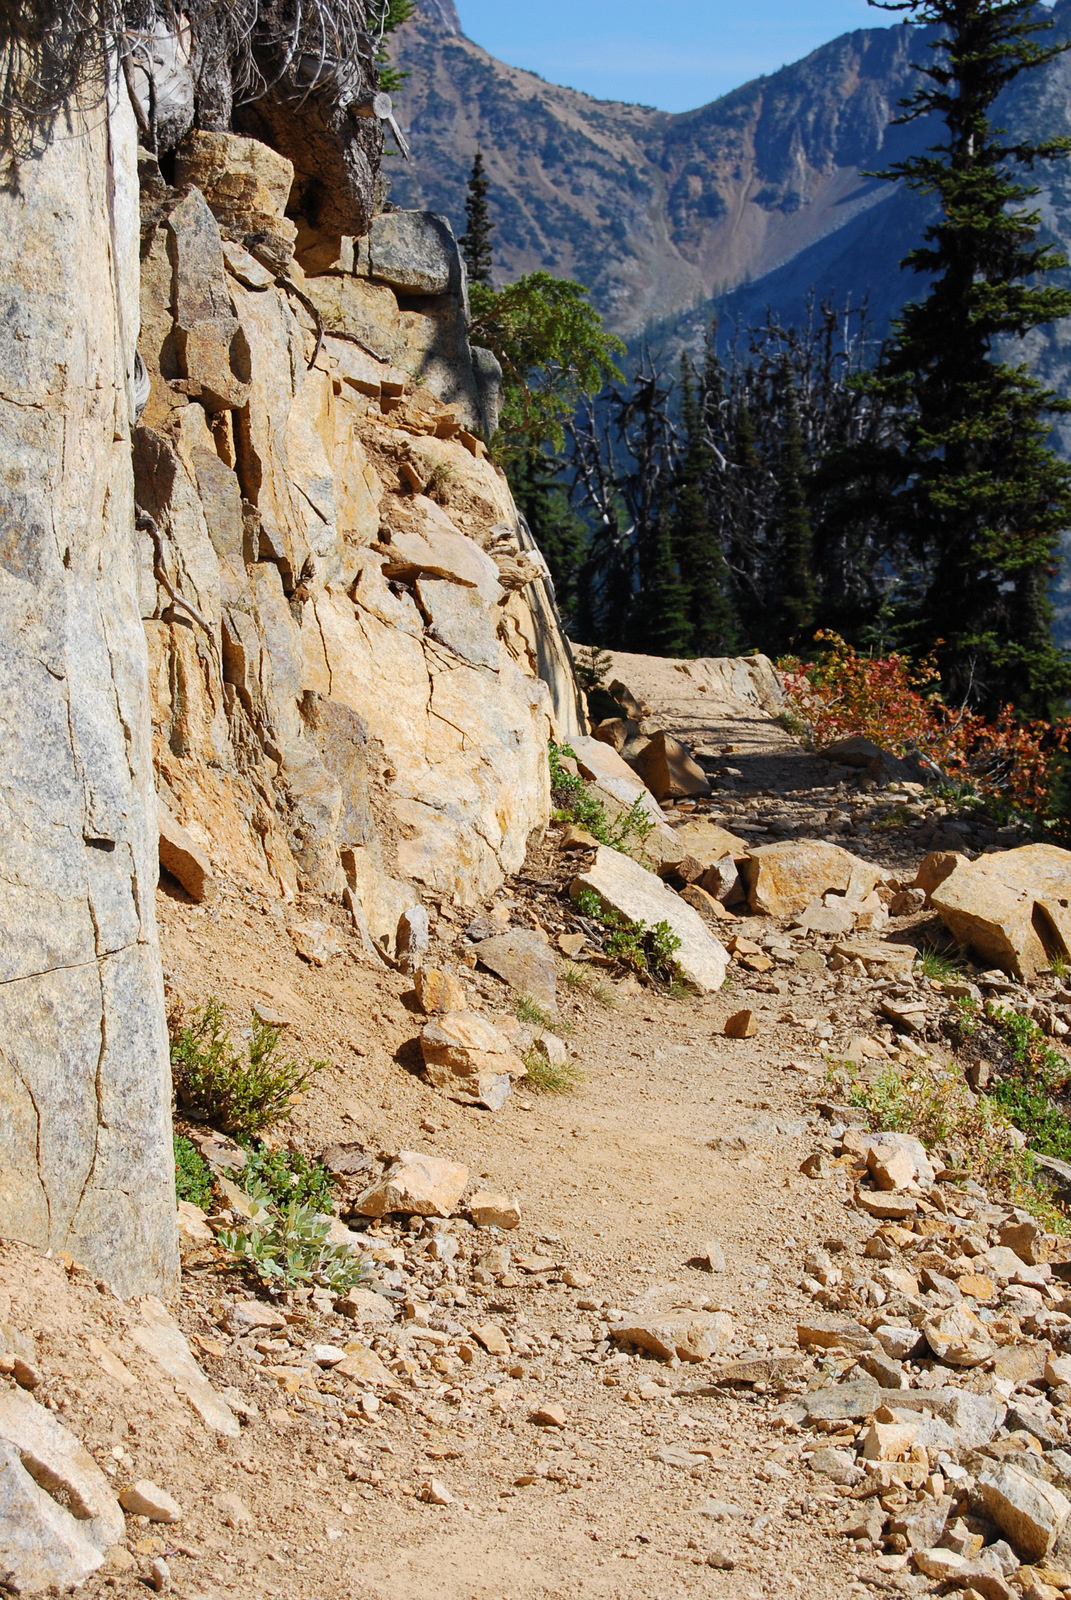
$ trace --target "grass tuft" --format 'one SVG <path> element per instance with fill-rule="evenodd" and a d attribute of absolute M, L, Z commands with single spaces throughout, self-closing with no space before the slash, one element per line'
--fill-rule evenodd
<path fill-rule="evenodd" d="M 522 1082 L 538 1092 L 563 1094 L 574 1092 L 582 1079 L 582 1071 L 571 1059 L 556 1067 L 534 1044 L 522 1055 L 528 1074 Z"/>

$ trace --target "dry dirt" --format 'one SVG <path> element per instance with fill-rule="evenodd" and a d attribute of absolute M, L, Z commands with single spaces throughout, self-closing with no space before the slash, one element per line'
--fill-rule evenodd
<path fill-rule="evenodd" d="M 238 1440 L 214 1439 L 131 1347 L 125 1325 L 135 1313 L 77 1275 L 9 1246 L 0 1264 L 13 1322 L 36 1330 L 47 1395 L 98 1457 L 129 1477 L 151 1477 L 178 1497 L 185 1515 L 176 1528 L 134 1528 L 132 1571 L 103 1570 L 83 1593 L 143 1594 L 146 1562 L 165 1553 L 177 1594 L 327 1600 L 521 1600 L 539 1596 L 667 1597 L 689 1592 L 731 1599 L 799 1593 L 831 1600 L 876 1590 L 873 1563 L 833 1530 L 843 1504 L 839 1490 L 808 1471 L 805 1438 L 770 1426 L 778 1396 L 748 1389 L 703 1391 L 703 1369 L 630 1356 L 587 1360 L 607 1309 L 682 1304 L 732 1311 L 735 1352 L 796 1352 L 795 1314 L 809 1304 L 797 1287 L 806 1250 L 833 1238 L 852 1252 L 874 1225 L 845 1205 L 844 1191 L 800 1175 L 822 1088 L 820 1046 L 812 1031 L 784 1019 L 786 1004 L 841 1022 L 834 975 L 796 974 L 776 986 L 738 974 L 717 998 L 678 1000 L 618 979 L 602 995 L 560 984 L 562 1016 L 581 1079 L 571 1095 L 516 1092 L 497 1115 L 456 1104 L 418 1076 L 420 1017 L 409 977 L 372 964 L 334 906 L 274 904 L 232 885 L 212 907 L 195 907 L 175 888 L 160 890 L 159 910 L 169 999 L 187 1006 L 217 994 L 240 1019 L 257 1000 L 288 1017 L 287 1047 L 325 1062 L 284 1134 L 311 1156 L 336 1139 L 444 1154 L 468 1164 L 474 1179 L 520 1199 L 524 1223 L 507 1241 L 515 1253 L 548 1256 L 554 1269 L 481 1287 L 448 1270 L 433 1295 L 463 1329 L 476 1319 L 500 1322 L 516 1352 L 504 1359 L 481 1353 L 459 1373 L 422 1366 L 370 1415 L 330 1397 L 288 1396 L 220 1330 L 222 1309 L 242 1287 L 210 1261 L 185 1271 L 179 1317 L 213 1383 L 242 1393 L 253 1410 Z M 705 732 L 783 770 L 821 777 L 777 725 L 756 714 L 734 728 L 721 711 Z M 505 986 L 463 965 L 459 940 L 468 912 L 440 917 L 435 959 L 455 968 L 489 1018 L 510 1011 Z M 285 924 L 299 915 L 329 917 L 339 925 L 345 952 L 320 969 L 298 959 Z M 703 743 L 698 709 L 674 704 L 660 682 L 637 683 L 666 721 Z M 761 1019 L 757 1039 L 726 1040 L 720 1025 L 746 1001 Z M 124 1386 L 102 1370 L 90 1334 L 125 1358 L 135 1381 Z M 341 1342 L 344 1328 L 310 1310 L 302 1335 Z M 725 1248 L 724 1274 L 688 1265 L 713 1238 Z M 565 1408 L 565 1429 L 535 1426 L 530 1413 L 551 1401 Z M 436 1506 L 416 1497 L 432 1476 L 447 1486 L 455 1502 Z M 499 897 L 526 921 L 524 898 L 509 884 Z M 379 1229 L 383 1246 L 404 1235 Z"/>

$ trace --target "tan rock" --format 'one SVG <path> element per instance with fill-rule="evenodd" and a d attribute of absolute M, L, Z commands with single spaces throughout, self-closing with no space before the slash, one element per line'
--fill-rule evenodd
<path fill-rule="evenodd" d="M 632 921 L 652 927 L 665 920 L 681 942 L 673 956 L 687 984 L 700 993 L 717 991 L 723 985 L 728 966 L 728 953 L 695 909 L 670 890 L 658 877 L 619 852 L 600 846 L 593 864 L 578 876 L 569 887 L 574 900 L 584 888 L 593 890 L 604 903 Z"/>
<path fill-rule="evenodd" d="M 561 834 L 558 842 L 561 849 L 568 852 L 593 850 L 598 848 L 599 842 L 591 833 L 584 829 L 575 825 L 570 825 Z"/>
<path fill-rule="evenodd" d="M 876 977 L 895 974 L 905 976 L 911 972 L 918 953 L 914 946 L 889 939 L 879 941 L 871 939 L 839 939 L 834 948 L 835 955 L 848 962 L 857 960 L 863 962 L 869 976 Z"/>
<path fill-rule="evenodd" d="M 311 965 L 322 966 L 341 953 L 343 948 L 341 936 L 333 925 L 317 920 L 291 923 L 287 929 L 299 955 Z"/>
<path fill-rule="evenodd" d="M 235 134 L 195 130 L 188 134 L 176 153 L 176 182 L 180 187 L 192 183 L 202 192 L 225 235 L 239 242 L 253 234 L 261 235 L 261 249 L 270 255 L 275 272 L 286 271 L 297 236 L 297 227 L 285 215 L 294 173 L 293 164 L 285 157 L 261 142 Z"/>
<path fill-rule="evenodd" d="M 985 1324 L 965 1306 L 956 1306 L 930 1317 L 923 1323 L 922 1330 L 931 1349 L 937 1358 L 954 1366 L 973 1367 L 993 1357 L 996 1348 Z"/>
<path fill-rule="evenodd" d="M 466 995 L 459 979 L 453 974 L 439 968 L 431 967 L 419 970 L 414 977 L 414 985 L 418 1001 L 425 1013 L 429 1015 L 443 1015 L 451 1012 L 460 1013 L 466 1010 Z"/>
<path fill-rule="evenodd" d="M 516 994 L 529 997 L 545 1010 L 553 1013 L 557 1011 L 556 968 L 554 959 L 547 937 L 540 931 L 529 929 L 510 929 L 501 934 L 479 941 L 476 951 L 478 962 L 509 984 Z"/>
<path fill-rule="evenodd" d="M 888 1220 L 900 1221 L 917 1214 L 917 1204 L 913 1196 L 887 1191 L 880 1191 L 867 1190 L 861 1186 L 856 1189 L 855 1196 L 856 1204 L 869 1215 Z"/>
<path fill-rule="evenodd" d="M 205 1220 L 206 1213 L 192 1202 L 180 1201 L 177 1206 L 177 1223 L 181 1246 L 182 1250 L 212 1244 L 215 1237 Z"/>
<path fill-rule="evenodd" d="M 879 1146 L 872 1146 L 868 1155 L 868 1168 L 879 1189 L 889 1191 L 906 1189 L 916 1180 L 916 1164 L 909 1153 L 901 1148 L 883 1149 Z"/>
<path fill-rule="evenodd" d="M 1071 1356 L 1049 1355 L 1046 1360 L 1044 1372 L 1044 1381 L 1051 1387 L 1059 1387 L 1071 1385 Z"/>
<path fill-rule="evenodd" d="M 529 1420 L 537 1426 L 547 1428 L 565 1429 L 568 1425 L 565 1409 L 560 1403 L 548 1403 L 535 1408 L 529 1415 Z"/>
<path fill-rule="evenodd" d="M 1002 1464 L 978 1476 L 977 1493 L 986 1513 L 1009 1540 L 1022 1560 L 1039 1561 L 1051 1552 L 1071 1514 L 1071 1502 L 1054 1486 L 1007 1464 Z"/>
<path fill-rule="evenodd" d="M 953 936 L 989 966 L 996 966 L 1025 981 L 1032 980 L 1054 955 L 1071 959 L 1071 852 L 1046 844 L 1034 844 L 1010 851 L 983 855 L 973 862 L 962 859 L 932 893 L 930 899 Z"/>
<path fill-rule="evenodd" d="M 609 1335 L 619 1344 L 633 1346 L 667 1361 L 675 1355 L 680 1361 L 701 1362 L 728 1349 L 733 1337 L 732 1318 L 726 1313 L 689 1313 L 626 1319 L 611 1326 Z"/>
<path fill-rule="evenodd" d="M 237 1530 L 250 1529 L 254 1524 L 254 1516 L 241 1497 L 232 1491 L 224 1491 L 216 1496 L 214 1504 L 224 1526 Z"/>
<path fill-rule="evenodd" d="M 981 1301 L 989 1301 L 996 1295 L 997 1287 L 993 1281 L 983 1274 L 971 1272 L 961 1274 L 957 1280 L 957 1287 L 962 1295 Z"/>
<path fill-rule="evenodd" d="M 1008 1223 L 999 1230 L 998 1241 L 1000 1245 L 1011 1249 L 1026 1264 L 1038 1264 L 1044 1260 L 1044 1240 L 1042 1232 L 1035 1220 L 1029 1217 L 1027 1220 Z"/>
<path fill-rule="evenodd" d="M 431 1478 L 425 1483 L 420 1491 L 419 1497 L 425 1503 L 440 1506 L 449 1506 L 455 1503 L 455 1497 L 447 1487 L 439 1480 L 435 1478 Z"/>
<path fill-rule="evenodd" d="M 797 1339 L 802 1349 L 832 1349 L 839 1348 L 855 1352 L 871 1350 L 875 1344 L 874 1337 L 858 1323 L 844 1318 L 817 1316 L 811 1316 L 797 1325 Z"/>
<path fill-rule="evenodd" d="M 438 1087 L 453 1087 L 455 1080 L 489 1074 L 507 1074 L 518 1079 L 526 1075 L 526 1069 L 512 1042 L 505 1034 L 474 1012 L 461 1010 L 447 1012 L 427 1023 L 421 1034 L 421 1049 L 428 1075 Z"/>
<path fill-rule="evenodd" d="M 210 862 L 189 833 L 178 822 L 158 795 L 157 802 L 160 865 L 176 879 L 196 903 L 208 903 L 216 897 L 217 889 Z"/>
<path fill-rule="evenodd" d="M 472 1326 L 472 1334 L 488 1353 L 497 1356 L 508 1356 L 511 1352 L 509 1341 L 501 1328 L 491 1323 L 483 1323 Z"/>
<path fill-rule="evenodd" d="M 461 1164 L 411 1151 L 402 1151 L 382 1178 L 363 1192 L 353 1204 L 356 1214 L 377 1217 L 396 1212 L 427 1216 L 451 1216 L 469 1180 L 469 1169 Z"/>
<path fill-rule="evenodd" d="M 356 1286 L 335 1301 L 335 1311 L 357 1323 L 379 1328 L 389 1327 L 395 1320 L 395 1311 L 391 1301 L 374 1291 Z"/>
<path fill-rule="evenodd" d="M 146 1517 L 150 1522 L 173 1523 L 181 1520 L 183 1513 L 177 1501 L 166 1491 L 148 1479 L 141 1479 L 120 1489 L 119 1500 L 124 1510 L 129 1513 Z"/>
<path fill-rule="evenodd" d="M 711 785 L 704 772 L 681 743 L 661 730 L 651 738 L 633 762 L 634 768 L 657 799 L 710 795 Z"/>
<path fill-rule="evenodd" d="M 735 861 L 744 859 L 751 851 L 747 842 L 727 829 L 701 818 L 695 818 L 674 829 L 674 834 L 686 854 L 694 857 L 706 869 L 714 866 L 727 857 Z"/>
<path fill-rule="evenodd" d="M 521 1210 L 516 1201 L 512 1200 L 503 1192 L 491 1191 L 480 1191 L 471 1198 L 467 1208 L 472 1221 L 479 1227 L 496 1227 L 506 1229 L 512 1229 L 518 1227 L 521 1221 Z"/>
<path fill-rule="evenodd" d="M 571 740 L 582 776 L 595 784 L 597 788 L 627 810 L 639 801 L 650 821 L 660 828 L 665 828 L 663 814 L 651 792 L 628 764 L 609 746 L 588 736 Z M 675 848 L 679 849 L 678 860 L 686 853 L 683 847 L 677 846 L 674 832 L 673 839 Z"/>
<path fill-rule="evenodd" d="M 920 1423 L 887 1422 L 883 1423 L 874 1421 L 864 1437 L 862 1452 L 863 1459 L 870 1461 L 898 1461 L 906 1459 L 920 1430 Z"/>
<path fill-rule="evenodd" d="M 140 1303 L 141 1322 L 130 1329 L 130 1336 L 161 1370 L 171 1378 L 178 1393 L 185 1398 L 212 1432 L 234 1438 L 240 1434 L 240 1424 L 228 1405 L 216 1391 L 193 1356 L 182 1330 L 160 1301 L 152 1296 L 145 1296 Z"/>
<path fill-rule="evenodd" d="M 814 901 L 830 891 L 846 893 L 853 882 L 861 887 L 865 895 L 883 877 L 880 869 L 855 857 L 838 846 L 816 841 L 782 841 L 755 848 L 741 867 L 753 911 L 780 918 L 798 917 Z"/>
<path fill-rule="evenodd" d="M 742 1010 L 731 1015 L 726 1021 L 724 1027 L 724 1032 L 727 1037 L 738 1039 L 745 1039 L 755 1037 L 759 1030 L 755 1014 L 749 1010 Z"/>
<path fill-rule="evenodd" d="M 273 1307 L 256 1300 L 242 1300 L 235 1302 L 228 1307 L 224 1315 L 225 1325 L 232 1334 L 243 1334 L 255 1330 L 263 1330 L 267 1332 L 284 1329 L 287 1325 L 286 1319 L 282 1312 Z"/>
<path fill-rule="evenodd" d="M 389 1386 L 395 1381 L 376 1353 L 366 1346 L 347 1346 L 345 1359 L 334 1367 L 334 1373 L 361 1383 L 376 1386 Z"/>
<path fill-rule="evenodd" d="M 967 862 L 968 858 L 959 852 L 949 851 L 934 851 L 926 856 L 918 869 L 912 887 L 923 891 L 926 898 L 924 903 L 929 904 L 933 891 L 951 875 L 959 865 Z"/>

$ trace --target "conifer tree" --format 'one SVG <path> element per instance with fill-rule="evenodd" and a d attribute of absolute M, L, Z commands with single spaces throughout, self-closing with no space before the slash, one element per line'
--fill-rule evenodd
<path fill-rule="evenodd" d="M 689 586 L 681 577 L 674 548 L 673 512 L 668 504 L 660 509 L 640 556 L 642 589 L 637 597 L 632 626 L 634 648 L 639 652 L 674 658 L 694 656 L 691 626 L 688 615 L 690 595 Z"/>
<path fill-rule="evenodd" d="M 470 283 L 490 284 L 492 280 L 493 255 L 491 238 L 494 226 L 491 220 L 487 198 L 489 187 L 481 149 L 477 147 L 470 176 L 467 185 L 467 195 L 465 204 L 467 227 L 459 242 L 467 268 Z"/>
<path fill-rule="evenodd" d="M 713 527 L 711 493 L 714 459 L 707 437 L 706 418 L 707 405 L 716 405 L 720 395 L 720 369 L 711 337 L 702 384 L 697 391 L 696 377 L 686 356 L 682 364 L 682 421 L 684 437 L 676 489 L 676 521 L 674 543 L 684 590 L 686 614 L 690 625 L 687 654 L 702 657 L 735 654 L 737 636 L 732 607 L 727 595 L 729 573 Z"/>
<path fill-rule="evenodd" d="M 908 12 L 910 21 L 940 28 L 921 86 L 902 105 L 901 123 L 936 115 L 946 124 L 942 141 L 880 174 L 939 201 L 937 215 L 903 265 L 931 280 L 925 297 L 905 307 L 876 375 L 874 386 L 905 408 L 898 488 L 889 509 L 890 524 L 905 528 L 929 573 L 919 636 L 925 646 L 938 642 L 947 693 L 988 704 L 1008 699 L 1024 710 L 1043 711 L 1071 691 L 1069 662 L 1052 642 L 1047 587 L 1060 533 L 1071 526 L 1071 467 L 1059 460 L 1048 441 L 1049 416 L 1071 411 L 1071 403 L 1033 378 L 1025 366 L 998 359 L 996 345 L 1071 314 L 1071 292 L 1045 283 L 1045 277 L 1068 263 L 1039 237 L 1040 214 L 1022 205 L 1039 192 L 1015 172 L 1071 154 L 1071 139 L 1061 137 L 1038 143 L 1014 142 L 990 119 L 995 100 L 1019 75 L 1068 50 L 1068 43 L 1041 44 L 1034 36 L 1054 26 L 1030 0 L 869 0 L 880 9 Z"/>
<path fill-rule="evenodd" d="M 800 426 L 799 408 L 793 376 L 786 360 L 781 372 L 782 432 L 777 472 L 773 557 L 776 562 L 776 573 L 772 587 L 778 598 L 778 629 L 781 641 L 797 645 L 801 635 L 814 623 L 817 601 L 813 570 L 813 534 L 808 511 L 805 484 L 806 463 Z"/>

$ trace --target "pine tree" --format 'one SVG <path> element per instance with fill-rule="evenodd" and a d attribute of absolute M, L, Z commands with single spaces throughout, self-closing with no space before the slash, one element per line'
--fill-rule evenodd
<path fill-rule="evenodd" d="M 777 471 L 774 556 L 776 567 L 773 588 L 777 598 L 777 643 L 780 648 L 798 644 L 801 635 L 814 623 L 817 601 L 813 570 L 813 534 L 808 511 L 805 484 L 806 465 L 795 382 L 786 360 L 781 372 L 782 434 Z"/>
<path fill-rule="evenodd" d="M 733 610 L 727 594 L 728 570 L 710 517 L 714 456 L 707 439 L 706 416 L 707 403 L 716 403 L 720 390 L 720 370 L 713 344 L 713 330 L 702 384 L 697 391 L 695 375 L 686 356 L 682 364 L 682 418 L 684 441 L 676 487 L 676 518 L 674 545 L 685 589 L 685 606 L 690 628 L 687 654 L 702 657 L 735 654 L 738 642 Z"/>
<path fill-rule="evenodd" d="M 468 184 L 465 204 L 467 227 L 459 242 L 467 268 L 470 283 L 491 284 L 493 260 L 491 238 L 494 226 L 491 220 L 487 198 L 489 187 L 481 149 L 477 147 Z"/>
<path fill-rule="evenodd" d="M 634 649 L 643 653 L 673 658 L 692 657 L 692 629 L 689 617 L 689 587 L 682 578 L 674 550 L 673 511 L 665 504 L 659 511 L 642 557 L 642 591 L 638 597 L 632 625 Z"/>
<path fill-rule="evenodd" d="M 1071 155 L 1071 139 L 1060 137 L 1041 143 L 1010 143 L 989 116 L 996 98 L 1023 72 L 1041 65 L 1071 46 L 1039 43 L 1032 37 L 1053 27 L 1031 0 L 869 0 L 880 9 L 907 11 L 912 22 L 938 26 L 933 62 L 919 68 L 926 81 L 903 104 L 902 123 L 937 114 L 948 129 L 944 141 L 880 174 L 939 201 L 938 215 L 903 265 L 931 279 L 926 297 L 905 307 L 874 380 L 876 389 L 896 398 L 906 409 L 905 438 L 889 522 L 904 527 L 930 575 L 919 628 L 922 644 L 938 646 L 947 693 L 988 705 L 1007 699 L 1026 711 L 1043 711 L 1071 691 L 1071 664 L 1052 642 L 1047 587 L 1060 533 L 1071 526 L 1071 467 L 1059 460 L 1049 443 L 1049 416 L 1071 411 L 1071 403 L 1032 378 L 1026 367 L 998 359 L 996 345 L 1071 314 L 1071 292 L 1045 284 L 1044 277 L 1068 263 L 1039 237 L 1040 214 L 1023 206 L 1039 189 L 1021 182 L 1014 169 Z"/>

